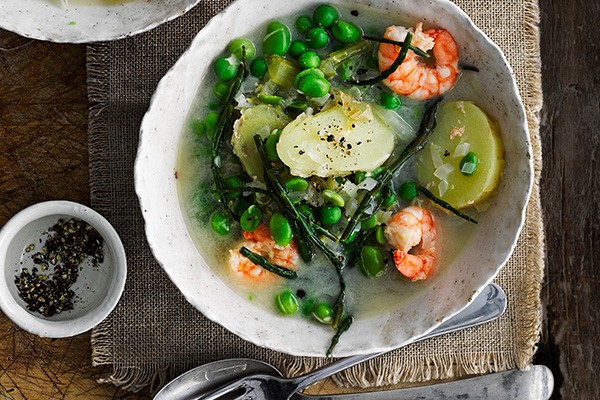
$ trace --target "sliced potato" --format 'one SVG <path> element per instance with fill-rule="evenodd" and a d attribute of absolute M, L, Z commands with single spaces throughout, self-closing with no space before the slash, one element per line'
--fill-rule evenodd
<path fill-rule="evenodd" d="M 471 102 L 463 101 L 455 101 L 443 104 L 440 108 L 438 115 L 438 124 L 429 139 L 429 144 L 417 155 L 416 172 L 419 182 L 434 194 L 457 208 L 465 208 L 480 203 L 491 195 L 499 182 L 504 163 L 502 143 L 494 125 L 484 111 Z M 461 161 L 468 152 L 474 152 L 478 159 L 477 169 L 472 175 L 462 174 L 460 165 Z"/>
<path fill-rule="evenodd" d="M 258 132 L 265 139 L 274 129 L 283 129 L 291 120 L 280 107 L 263 104 L 242 110 L 241 117 L 234 124 L 234 129 L 231 141 L 234 153 L 240 160 L 246 172 L 252 177 L 261 177 L 263 169 L 261 160 L 255 146 L 254 137 Z"/>
<path fill-rule="evenodd" d="M 314 115 L 302 114 L 284 128 L 277 146 L 277 152 L 283 163 L 289 167 L 293 175 L 305 177 L 316 175 L 321 177 L 344 176 L 356 171 L 371 171 L 381 165 L 388 159 L 394 148 L 394 133 L 389 126 L 373 113 L 370 106 L 366 103 L 356 101 L 343 94 L 335 105 Z"/>

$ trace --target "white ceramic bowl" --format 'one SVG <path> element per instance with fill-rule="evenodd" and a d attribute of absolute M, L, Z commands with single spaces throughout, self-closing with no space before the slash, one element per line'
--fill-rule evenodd
<path fill-rule="evenodd" d="M 2 267 L 2 274 L 0 278 L 0 307 L 6 316 L 23 329 L 40 336 L 53 338 L 70 337 L 87 331 L 95 326 L 108 316 L 118 302 L 124 287 L 127 269 L 125 252 L 119 236 L 107 220 L 95 211 L 83 205 L 67 201 L 50 201 L 33 205 L 21 211 L 8 221 L 0 231 L 0 263 Z M 27 310 L 25 302 L 19 296 L 14 280 L 24 266 L 30 269 L 34 265 L 30 256 L 40 249 L 39 238 L 45 238 L 45 232 L 61 218 L 68 219 L 76 217 L 92 225 L 104 239 L 104 261 L 97 267 L 87 266 L 82 269 L 77 280 L 72 288 L 75 292 L 74 309 L 48 317 Z M 28 253 L 25 249 L 32 243 L 37 247 Z"/>
<path fill-rule="evenodd" d="M 109 5 L 101 5 L 101 0 L 96 1 L 97 5 L 91 5 L 89 0 L 70 0 L 70 6 L 60 6 L 62 0 L 1 0 L 0 5 L 0 28 L 12 31 L 26 37 L 54 42 L 73 43 L 82 43 L 113 40 L 131 36 L 152 29 L 163 23 L 182 15 L 201 0 L 129 0 L 121 4 Z"/>
<path fill-rule="evenodd" d="M 230 288 L 218 279 L 194 246 L 186 227 L 176 189 L 176 162 L 179 137 L 204 76 L 210 72 L 213 59 L 224 51 L 229 40 L 240 36 L 272 19 L 313 8 L 322 1 L 306 0 L 291 2 L 256 0 L 238 0 L 209 23 L 197 36 L 188 50 L 160 82 L 141 126 L 141 137 L 135 168 L 136 187 L 146 223 L 147 238 L 156 258 L 190 303 L 207 316 L 243 338 L 261 346 L 296 355 L 322 356 L 331 338 L 331 330 L 303 319 L 283 317 L 257 307 L 233 293 Z M 422 285 L 422 290 L 409 301 L 399 302 L 397 308 L 381 315 L 356 320 L 350 330 L 343 335 L 333 355 L 340 356 L 393 349 L 431 330 L 466 306 L 483 287 L 493 279 L 512 253 L 524 220 L 524 213 L 532 183 L 531 149 L 524 110 L 511 69 L 499 48 L 486 37 L 456 5 L 446 0 L 398 0 L 380 1 L 370 0 L 359 3 L 361 7 L 373 7 L 416 21 L 423 20 L 427 25 L 447 28 L 457 41 L 462 61 L 480 68 L 473 86 L 482 97 L 476 101 L 498 123 L 505 150 L 505 167 L 501 183 L 485 215 L 475 229 L 475 233 L 460 254 L 442 271 Z M 330 0 L 334 4 L 354 4 L 343 0 Z"/>

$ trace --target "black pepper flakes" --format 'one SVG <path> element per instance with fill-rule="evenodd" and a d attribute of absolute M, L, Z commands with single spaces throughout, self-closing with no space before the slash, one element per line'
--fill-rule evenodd
<path fill-rule="evenodd" d="M 47 231 L 52 234 L 47 238 L 41 251 L 32 255 L 32 260 L 35 265 L 31 270 L 24 268 L 19 275 L 15 276 L 14 282 L 19 292 L 19 296 L 27 303 L 28 310 L 39 313 L 47 317 L 54 315 L 66 310 L 74 309 L 73 301 L 76 294 L 71 288 L 79 276 L 80 266 L 86 258 L 90 257 L 92 266 L 96 267 L 104 261 L 103 246 L 103 239 L 96 229 L 83 220 L 73 218 L 67 221 L 61 219 Z M 52 272 L 48 274 L 39 274 L 38 266 L 43 271 L 48 270 L 50 266 L 54 267 Z"/>

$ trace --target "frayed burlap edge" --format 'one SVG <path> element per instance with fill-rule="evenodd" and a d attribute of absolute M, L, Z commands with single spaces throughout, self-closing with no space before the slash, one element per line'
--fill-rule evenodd
<path fill-rule="evenodd" d="M 519 321 L 519 331 L 527 333 L 522 335 L 512 354 L 492 352 L 479 354 L 411 357 L 405 365 L 379 360 L 376 365 L 371 361 L 335 375 L 332 379 L 339 387 L 367 387 L 396 385 L 401 382 L 418 382 L 447 379 L 501 371 L 511 368 L 525 368 L 531 363 L 540 336 L 542 313 L 540 295 L 544 272 L 544 258 L 545 250 L 539 184 L 542 166 L 542 155 L 539 131 L 539 115 L 543 102 L 541 82 L 541 64 L 539 48 L 539 6 L 537 0 L 525 2 L 525 40 L 527 44 L 525 71 L 527 86 L 523 95 L 533 151 L 534 183 L 526 214 L 528 222 L 527 229 L 522 233 L 527 236 L 528 274 L 523 289 L 526 294 L 527 306 L 521 310 L 523 314 Z M 110 317 L 92 331 L 92 362 L 94 366 L 109 365 L 113 368 L 112 373 L 98 380 L 99 383 L 111 383 L 126 390 L 135 392 L 149 386 L 152 393 L 164 385 L 170 375 L 170 371 L 180 369 L 181 365 L 146 365 L 133 367 L 122 365 L 115 361 L 110 335 L 111 321 Z M 106 119 L 101 117 L 108 105 L 110 72 L 106 69 L 109 47 L 107 42 L 88 47 L 87 55 L 89 98 L 91 104 L 89 129 L 90 135 L 90 176 L 98 176 L 107 170 L 108 156 L 91 150 L 102 146 L 108 127 Z M 108 180 L 95 179 L 91 189 L 91 197 L 95 208 L 101 212 L 108 210 L 110 202 Z M 317 359 L 300 359 L 287 362 L 282 369 L 290 375 L 320 367 L 325 363 Z"/>

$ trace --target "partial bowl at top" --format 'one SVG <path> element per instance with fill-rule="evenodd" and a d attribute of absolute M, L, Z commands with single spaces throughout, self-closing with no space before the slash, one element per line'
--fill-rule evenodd
<path fill-rule="evenodd" d="M 241 337 L 258 345 L 295 355 L 323 356 L 331 340 L 332 330 L 303 319 L 283 316 L 255 305 L 243 296 L 235 294 L 205 261 L 211 258 L 194 245 L 178 195 L 178 177 L 177 158 L 182 133 L 186 132 L 189 115 L 194 112 L 199 95 L 205 98 L 212 93 L 198 93 L 204 79 L 212 73 L 213 60 L 224 53 L 229 41 L 265 26 L 271 20 L 308 13 L 324 1 L 310 0 L 294 1 L 238 0 L 211 21 L 196 37 L 187 51 L 160 82 L 141 126 L 140 141 L 135 168 L 135 183 L 146 224 L 147 238 L 156 258 L 189 302 L 204 314 Z M 341 338 L 333 354 L 339 356 L 388 350 L 398 347 L 431 330 L 464 308 L 496 275 L 511 255 L 524 222 L 525 209 L 532 186 L 531 149 L 524 109 L 510 66 L 501 51 L 470 19 L 459 7 L 447 0 L 401 0 L 352 2 L 343 0 L 331 0 L 326 2 L 347 10 L 360 9 L 360 15 L 366 15 L 370 9 L 382 11 L 388 16 L 397 15 L 400 21 L 424 22 L 426 27 L 439 27 L 448 30 L 458 43 L 461 63 L 478 67 L 479 72 L 472 72 L 471 89 L 478 94 L 477 104 L 497 123 L 504 147 L 504 168 L 501 181 L 487 210 L 464 247 L 443 270 L 427 281 L 418 283 L 419 292 L 406 299 L 401 299 L 383 312 L 357 318 L 351 327 Z M 206 238 L 204 245 L 210 247 L 210 238 Z"/>
<path fill-rule="evenodd" d="M 65 43 L 82 43 L 113 40 L 128 37 L 152 29 L 163 23 L 182 15 L 195 5 L 201 0 L 1 0 L 0 5 L 0 28 L 8 30 L 30 38 Z"/>
<path fill-rule="evenodd" d="M 13 216 L 0 230 L 0 308 L 5 315 L 24 330 L 43 337 L 59 338 L 73 336 L 90 330 L 107 317 L 117 304 L 124 288 L 127 266 L 124 248 L 117 233 L 107 220 L 95 211 L 84 205 L 67 201 L 49 201 L 32 205 Z M 68 221 L 72 218 L 81 220 L 92 226 L 103 239 L 102 247 L 104 260 L 96 265 L 90 265 L 86 259 L 80 266 L 79 276 L 70 289 L 74 291 L 73 308 L 47 317 L 37 312 L 28 310 L 26 302 L 20 297 L 15 279 L 25 267 L 30 273 L 35 266 L 40 270 L 40 275 L 49 275 L 54 279 L 52 266 L 46 271 L 34 264 L 32 256 L 43 249 L 50 228 L 60 220 Z"/>

